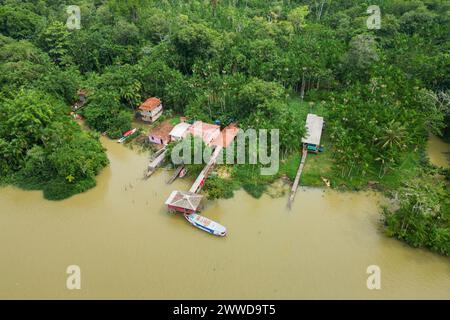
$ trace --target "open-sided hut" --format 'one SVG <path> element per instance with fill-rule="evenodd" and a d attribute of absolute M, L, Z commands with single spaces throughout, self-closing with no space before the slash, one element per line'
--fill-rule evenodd
<path fill-rule="evenodd" d="M 189 192 L 177 191 L 173 191 L 168 198 L 165 203 L 170 211 L 190 214 L 199 211 L 201 208 L 203 196 L 195 193 Z"/>

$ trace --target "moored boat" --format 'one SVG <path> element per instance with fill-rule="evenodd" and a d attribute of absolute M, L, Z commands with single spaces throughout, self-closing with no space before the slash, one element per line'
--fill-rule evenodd
<path fill-rule="evenodd" d="M 187 173 L 187 169 L 185 167 L 183 168 L 182 169 L 179 174 L 179 178 L 181 178 L 185 177 Z"/>
<path fill-rule="evenodd" d="M 128 131 L 124 133 L 122 137 L 116 142 L 121 143 L 125 142 L 129 137 L 131 137 L 137 130 L 137 128 L 135 128 L 133 129 Z"/>
<path fill-rule="evenodd" d="M 184 214 L 186 220 L 194 226 L 202 230 L 214 235 L 224 237 L 227 233 L 227 229 L 223 226 L 218 223 L 211 220 L 195 213 L 191 213 L 193 214 Z"/>

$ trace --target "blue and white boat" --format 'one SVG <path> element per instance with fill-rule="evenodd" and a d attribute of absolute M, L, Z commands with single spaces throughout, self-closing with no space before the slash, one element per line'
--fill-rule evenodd
<path fill-rule="evenodd" d="M 194 226 L 213 235 L 218 236 L 224 237 L 227 233 L 227 229 L 223 226 L 218 223 L 211 220 L 195 213 L 191 213 L 193 214 L 184 214 L 186 220 Z"/>

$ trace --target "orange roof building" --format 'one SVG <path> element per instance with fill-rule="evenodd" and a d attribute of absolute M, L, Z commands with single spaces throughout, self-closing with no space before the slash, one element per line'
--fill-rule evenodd
<path fill-rule="evenodd" d="M 239 131 L 239 128 L 234 124 L 230 124 L 222 130 L 219 136 L 213 140 L 211 144 L 217 146 L 221 146 L 225 148 L 227 148 L 233 141 L 237 135 Z"/>
<path fill-rule="evenodd" d="M 143 121 L 154 123 L 162 114 L 163 110 L 163 106 L 160 99 L 156 98 L 157 97 L 153 97 L 148 99 L 143 103 L 138 108 Z"/>
<path fill-rule="evenodd" d="M 220 126 L 212 124 L 205 123 L 201 121 L 196 121 L 188 130 L 193 136 L 202 138 L 206 145 L 211 145 L 212 141 L 217 138 L 220 134 Z"/>

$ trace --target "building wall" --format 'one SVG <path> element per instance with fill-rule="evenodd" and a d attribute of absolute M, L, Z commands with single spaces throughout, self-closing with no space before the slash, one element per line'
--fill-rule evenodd
<path fill-rule="evenodd" d="M 154 122 L 161 116 L 163 111 L 163 107 L 161 103 L 159 106 L 151 111 L 145 110 L 141 110 L 139 111 L 142 117 L 142 120 L 148 122 Z"/>
<path fill-rule="evenodd" d="M 163 138 L 162 140 L 160 137 L 150 135 L 149 137 L 149 141 L 152 143 L 160 144 L 164 144 Z"/>
<path fill-rule="evenodd" d="M 155 122 L 162 114 L 162 108 L 163 107 L 159 108 L 159 112 L 156 113 L 152 112 L 151 119 L 152 122 Z"/>
<path fill-rule="evenodd" d="M 171 141 L 179 141 L 183 139 L 180 137 L 171 136 Z"/>
<path fill-rule="evenodd" d="M 151 111 L 151 115 L 154 116 L 155 116 L 159 113 L 162 112 L 162 104 L 160 104 L 160 105 Z"/>
<path fill-rule="evenodd" d="M 168 207 L 171 211 L 172 210 L 182 213 L 186 213 L 190 214 L 194 213 L 194 211 L 183 208 L 178 207 L 174 206 L 168 205 Z"/>

